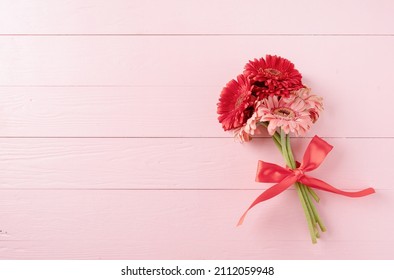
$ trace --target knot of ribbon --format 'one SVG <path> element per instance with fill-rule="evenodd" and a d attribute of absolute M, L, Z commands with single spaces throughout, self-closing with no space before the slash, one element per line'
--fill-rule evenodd
<path fill-rule="evenodd" d="M 300 179 L 303 175 L 304 177 L 304 171 L 302 170 L 303 169 L 297 168 L 293 170 L 292 171 L 297 178 Z"/>
<path fill-rule="evenodd" d="M 318 168 L 333 147 L 325 141 L 317 136 L 314 137 L 309 144 L 304 154 L 302 163 L 297 165 L 296 169 L 285 168 L 272 163 L 268 163 L 263 161 L 259 161 L 257 170 L 256 179 L 257 182 L 270 183 L 277 183 L 263 192 L 262 194 L 258 196 L 241 217 L 238 223 L 238 226 L 242 224 L 248 211 L 257 204 L 272 198 L 278 195 L 287 189 L 295 183 L 299 182 L 309 187 L 342 195 L 350 197 L 360 197 L 369 195 L 375 193 L 374 188 L 367 188 L 360 191 L 350 192 L 340 190 L 319 179 L 306 175 L 305 173 Z"/>

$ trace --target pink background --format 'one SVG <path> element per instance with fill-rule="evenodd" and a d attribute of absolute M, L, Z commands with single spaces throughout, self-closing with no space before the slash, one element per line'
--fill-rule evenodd
<path fill-rule="evenodd" d="M 394 46 L 393 1 L 355 0 L 314 1 L 208 0 L 129 1 L 125 0 L 71 0 L 65 1 L 1 0 L 0 8 L 0 259 L 394 259 L 394 197 L 392 164 L 394 157 L 393 95 L 394 89 Z M 322 200 L 318 208 L 328 228 L 317 245 L 311 245 L 303 212 L 295 191 L 290 190 L 252 210 L 241 228 L 234 227 L 238 218 L 255 197 L 270 185 L 253 182 L 258 158 L 282 164 L 282 159 L 269 138 L 260 138 L 247 145 L 235 144 L 231 135 L 222 131 L 216 119 L 216 105 L 221 88 L 241 71 L 247 60 L 267 54 L 281 55 L 293 61 L 303 74 L 305 83 L 325 99 L 326 110 L 306 139 L 296 139 L 292 142 L 299 158 L 311 137 L 317 133 L 336 147 L 314 175 L 346 190 L 373 186 L 378 191 L 376 195 L 360 199 L 352 199 L 320 192 Z"/>

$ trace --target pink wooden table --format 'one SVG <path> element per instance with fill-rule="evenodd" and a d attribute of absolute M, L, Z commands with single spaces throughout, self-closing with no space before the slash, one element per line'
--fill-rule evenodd
<path fill-rule="evenodd" d="M 1 0 L 0 5 L 0 259 L 394 259 L 394 190 L 393 186 L 394 132 L 393 119 L 394 65 L 394 2 L 389 0 L 376 1 L 338 0 L 329 1 L 197 0 L 183 1 L 71 0 L 67 1 Z M 311 244 L 302 210 L 295 191 L 291 190 L 253 209 L 242 227 L 235 227 L 238 218 L 253 199 L 270 185 L 253 182 L 258 159 L 283 163 L 270 138 L 261 138 L 244 145 L 234 143 L 231 135 L 223 132 L 216 118 L 216 104 L 222 87 L 240 72 L 247 61 L 267 53 L 280 55 L 292 60 L 303 74 L 305 82 L 324 98 L 326 110 L 306 138 L 293 140 L 297 156 L 301 156 L 312 135 L 317 134 L 336 147 L 323 165 L 314 175 L 344 189 L 351 190 L 372 186 L 378 191 L 376 195 L 360 199 L 351 199 L 321 192 L 320 212 L 329 229 L 316 246 Z"/>

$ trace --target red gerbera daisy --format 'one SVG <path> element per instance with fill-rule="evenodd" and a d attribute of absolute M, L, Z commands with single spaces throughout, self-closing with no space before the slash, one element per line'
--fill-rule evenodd
<path fill-rule="evenodd" d="M 252 87 L 248 78 L 241 74 L 237 77 L 237 81 L 234 79 L 227 83 L 226 87 L 224 87 L 221 93 L 218 105 L 217 112 L 219 114 L 218 121 L 223 125 L 224 130 L 228 130 L 240 127 L 245 124 L 248 118 L 252 115 L 254 110 L 253 105 L 256 98 L 252 94 Z"/>
<path fill-rule="evenodd" d="M 294 64 L 284 58 L 277 56 L 266 55 L 266 58 L 255 59 L 251 61 L 245 66 L 244 75 L 248 76 L 252 80 L 255 87 L 256 94 L 260 96 L 259 100 L 268 96 L 279 95 L 288 96 L 291 91 L 297 90 L 303 87 L 301 80 L 302 78 L 301 74 L 294 68 Z"/>

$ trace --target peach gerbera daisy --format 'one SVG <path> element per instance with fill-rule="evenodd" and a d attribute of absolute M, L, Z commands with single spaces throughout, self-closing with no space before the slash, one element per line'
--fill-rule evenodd
<path fill-rule="evenodd" d="M 305 106 L 309 107 L 308 111 L 309 111 L 312 122 L 315 123 L 319 117 L 320 114 L 323 110 L 323 98 L 317 95 L 313 94 L 312 93 L 310 88 L 305 87 L 293 92 L 293 94 L 289 96 L 290 97 L 286 99 L 286 102 L 293 102 L 298 99 L 299 100 L 305 104 Z"/>
<path fill-rule="evenodd" d="M 263 114 L 263 110 L 260 107 L 260 106 L 262 102 L 260 102 L 262 101 L 256 102 L 255 107 L 257 108 L 254 112 L 252 116 L 248 119 L 245 125 L 241 127 L 234 130 L 234 137 L 241 142 L 247 142 L 251 141 L 252 138 L 257 130 L 258 123 L 259 123 Z"/>
<path fill-rule="evenodd" d="M 305 105 L 305 103 L 298 99 L 291 102 L 287 102 L 284 98 L 280 98 L 280 99 L 276 96 L 269 96 L 262 102 L 259 108 L 263 113 L 261 120 L 263 122 L 269 122 L 267 129 L 270 135 L 274 134 L 277 128 L 281 128 L 286 134 L 293 133 L 297 136 L 305 134 L 305 132 L 309 130 L 312 124 L 312 120 L 308 111 L 309 107 Z"/>

